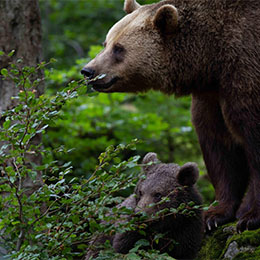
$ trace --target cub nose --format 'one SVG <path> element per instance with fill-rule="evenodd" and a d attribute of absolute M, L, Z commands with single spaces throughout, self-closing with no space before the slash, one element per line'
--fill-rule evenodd
<path fill-rule="evenodd" d="M 95 74 L 95 70 L 94 70 L 90 68 L 84 68 L 81 70 L 81 74 L 88 78 L 88 79 L 92 79 L 93 78 Z"/>

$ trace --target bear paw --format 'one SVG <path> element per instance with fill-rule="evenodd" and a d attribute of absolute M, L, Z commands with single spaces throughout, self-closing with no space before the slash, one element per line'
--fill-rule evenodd
<path fill-rule="evenodd" d="M 253 230 L 259 228 L 260 228 L 260 209 L 258 209 L 255 207 L 252 209 L 247 213 L 239 219 L 237 226 L 237 232 L 240 233 L 246 230 Z"/>
<path fill-rule="evenodd" d="M 217 228 L 217 227 L 232 221 L 235 220 L 235 215 L 234 210 L 227 207 L 224 207 L 220 205 L 217 206 L 213 207 L 212 207 L 206 212 L 205 213 L 204 218 L 205 216 L 205 220 L 206 232 L 209 232 Z"/>
<path fill-rule="evenodd" d="M 238 210 L 236 214 L 236 218 L 239 219 L 240 219 L 250 211 L 250 208 L 252 208 L 252 206 L 250 202 L 248 203 L 242 203 L 242 204 Z"/>

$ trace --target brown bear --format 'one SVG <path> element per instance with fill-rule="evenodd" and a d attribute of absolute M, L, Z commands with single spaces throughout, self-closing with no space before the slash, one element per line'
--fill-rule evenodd
<path fill-rule="evenodd" d="M 125 0 L 124 8 L 127 14 L 124 18 L 114 25 L 107 35 L 103 51 L 83 68 L 82 74 L 91 79 L 100 74 L 106 74 L 105 78 L 95 80 L 91 83 L 96 90 L 103 92 L 141 92 L 151 89 L 159 90 L 167 94 L 174 94 L 178 96 L 192 94 L 192 120 L 196 130 L 209 176 L 215 188 L 218 205 L 210 208 L 204 217 L 209 230 L 215 227 L 234 220 L 237 215 L 238 220 L 237 230 L 241 232 L 246 229 L 255 229 L 260 227 L 260 51 L 260 0 L 168 0 L 149 5 L 140 6 L 135 0 Z"/>
<path fill-rule="evenodd" d="M 166 252 L 170 255 L 178 259 L 193 259 L 196 255 L 200 248 L 203 235 L 203 224 L 202 211 L 200 207 L 202 200 L 195 186 L 198 176 L 198 169 L 196 163 L 187 163 L 181 167 L 175 163 L 168 164 L 160 163 L 155 153 L 148 153 L 143 160 L 143 168 L 146 178 L 141 178 L 136 186 L 135 193 L 126 199 L 119 207 L 126 207 L 131 208 L 137 213 L 141 211 L 146 213 L 149 217 L 146 222 L 147 228 L 145 229 L 146 235 L 142 237 L 138 231 L 129 231 L 122 233 L 118 233 L 113 236 L 101 235 L 95 239 L 91 249 L 87 252 L 86 260 L 91 256 L 96 257 L 99 250 L 95 250 L 95 246 L 102 244 L 108 239 L 117 253 L 127 253 L 141 237 L 149 240 L 152 248 L 160 250 L 161 253 Z M 158 243 L 153 242 L 153 238 L 155 234 L 163 234 Z M 155 218 L 149 218 L 166 209 L 170 210 Z M 129 217 L 124 216 L 117 222 L 129 221 Z M 162 198 L 168 198 L 164 202 Z"/>

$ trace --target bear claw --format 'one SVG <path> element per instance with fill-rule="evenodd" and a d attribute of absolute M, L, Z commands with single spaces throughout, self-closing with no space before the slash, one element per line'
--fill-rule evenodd
<path fill-rule="evenodd" d="M 209 221 L 207 223 L 208 230 L 211 231 L 211 227 Z"/>
<path fill-rule="evenodd" d="M 218 227 L 218 223 L 217 219 L 214 218 L 216 217 L 213 217 L 209 218 L 206 222 L 207 230 L 205 231 L 209 231 L 209 232 L 217 228 Z"/>
<path fill-rule="evenodd" d="M 234 212 L 225 210 L 221 207 L 215 207 L 210 209 L 205 213 L 206 233 L 207 231 L 209 232 L 213 230 L 218 228 L 220 226 L 234 220 L 235 219 Z M 223 213 L 224 212 L 226 213 Z"/>
<path fill-rule="evenodd" d="M 258 214 L 256 217 L 252 214 L 249 213 L 241 218 L 237 224 L 237 228 L 236 228 L 238 233 L 242 233 L 244 231 L 248 230 L 252 230 L 256 229 L 260 227 L 260 217 Z"/>
<path fill-rule="evenodd" d="M 207 223 L 206 221 L 207 229 L 208 231 L 212 231 L 213 229 L 218 228 L 218 224 L 217 219 L 213 220 L 212 219 L 208 219 Z"/>

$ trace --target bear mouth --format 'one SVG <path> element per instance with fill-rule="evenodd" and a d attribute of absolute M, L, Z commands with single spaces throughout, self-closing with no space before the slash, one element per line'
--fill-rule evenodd
<path fill-rule="evenodd" d="M 109 82 L 105 83 L 101 83 L 97 81 L 93 81 L 88 83 L 88 85 L 91 85 L 96 91 L 100 91 L 100 92 L 108 90 L 111 86 L 115 84 L 119 79 L 118 77 L 116 77 L 112 78 Z"/>

